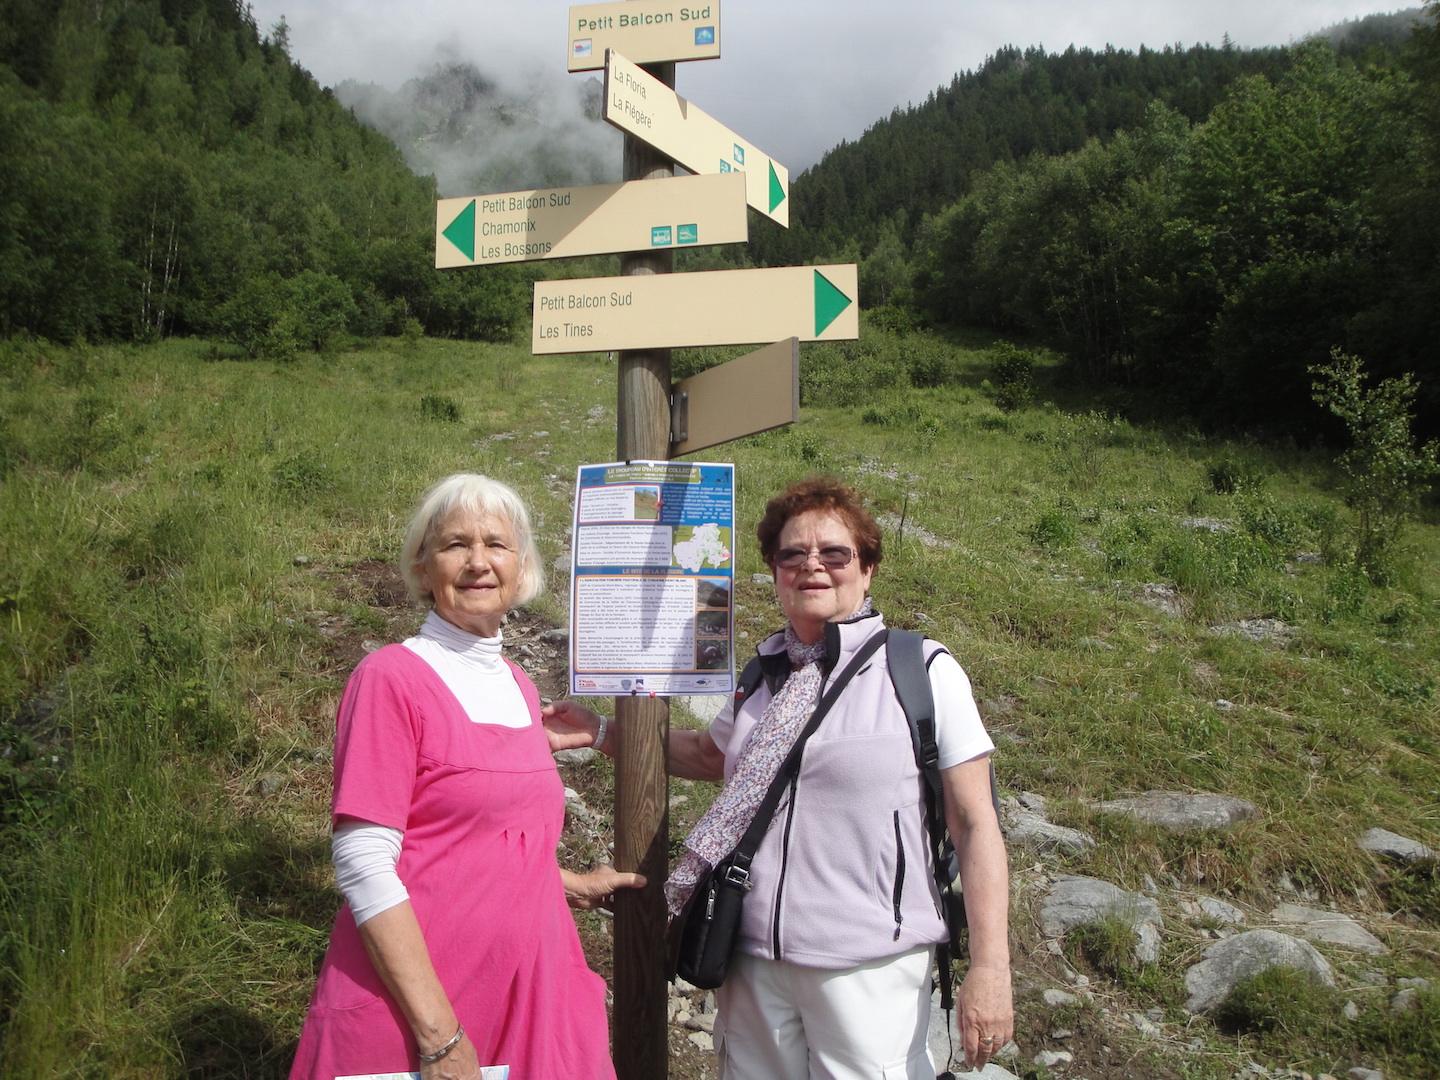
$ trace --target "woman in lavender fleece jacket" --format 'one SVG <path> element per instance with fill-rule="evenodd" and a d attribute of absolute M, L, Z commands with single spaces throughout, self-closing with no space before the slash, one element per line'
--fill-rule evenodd
<path fill-rule="evenodd" d="M 856 675 L 806 745 L 801 768 L 756 855 L 731 974 L 717 993 L 716 1050 L 723 1080 L 929 1080 L 937 1074 L 926 1045 L 934 948 L 947 938 L 925 835 L 923 778 L 915 762 L 908 722 L 896 699 L 882 648 Z M 883 623 L 867 593 L 881 558 L 880 530 L 853 489 L 822 477 L 795 484 L 771 500 L 756 532 L 789 625 L 758 647 L 768 675 L 750 696 L 727 706 L 706 731 L 671 730 L 667 764 L 672 776 L 726 782 L 720 795 L 687 840 L 687 853 L 666 884 L 667 900 L 676 914 L 708 868 L 726 856 L 746 829 L 778 768 L 829 682 Z M 965 673 L 942 646 L 927 640 L 924 649 L 933 690 L 946 820 L 957 851 L 970 935 L 970 965 L 957 996 L 958 1025 L 967 1063 L 981 1069 L 1014 1033 L 1008 943 L 1008 876 L 1004 845 L 991 801 L 988 756 L 994 747 L 983 729 Z M 562 702 L 546 710 L 551 725 L 597 736 L 601 720 L 586 708 Z"/>

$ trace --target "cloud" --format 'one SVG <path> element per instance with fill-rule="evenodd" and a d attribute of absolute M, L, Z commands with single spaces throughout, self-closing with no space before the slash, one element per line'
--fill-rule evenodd
<path fill-rule="evenodd" d="M 1142 0 L 1009 0 L 1005 3 L 928 0 L 721 0 L 723 59 L 678 65 L 677 90 L 798 174 L 843 139 L 853 140 L 894 108 L 917 102 L 1008 44 L 1061 51 L 1073 43 L 1091 48 L 1218 44 L 1227 33 L 1237 46 L 1283 45 L 1339 21 L 1375 12 L 1365 0 Z M 531 94 L 537 86 L 563 101 L 560 85 L 586 78 L 565 73 L 568 0 L 251 0 L 257 21 L 264 30 L 286 15 L 293 56 L 327 86 L 349 79 L 396 88 L 440 62 L 465 61 L 508 90 Z"/>

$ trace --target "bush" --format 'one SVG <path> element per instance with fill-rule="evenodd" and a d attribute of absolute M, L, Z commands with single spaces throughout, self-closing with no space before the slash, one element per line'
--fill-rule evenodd
<path fill-rule="evenodd" d="M 991 379 L 987 381 L 990 395 L 998 407 L 1007 412 L 1016 411 L 1029 405 L 1034 395 L 1033 373 L 1036 357 L 1032 351 L 1021 349 L 1007 342 L 996 342 L 989 351 L 991 362 Z"/>
<path fill-rule="evenodd" d="M 1320 983 L 1311 976 L 1292 969 L 1275 967 L 1242 981 L 1214 1011 L 1214 1020 L 1221 1030 L 1233 1035 L 1252 1034 L 1297 1037 L 1318 1036 L 1325 1032 L 1339 1014 L 1341 1003 L 1336 992 Z"/>
<path fill-rule="evenodd" d="M 303 343 L 319 352 L 327 348 L 335 338 L 357 321 L 359 312 L 349 287 L 333 274 L 304 270 L 289 283 L 295 322 L 295 335 Z"/>
<path fill-rule="evenodd" d="M 1226 456 L 1211 464 L 1208 469 L 1210 482 L 1213 490 L 1219 494 L 1236 494 L 1260 491 L 1266 482 L 1266 474 L 1262 466 L 1231 456 Z"/>
<path fill-rule="evenodd" d="M 1049 549 L 1059 549 L 1071 546 L 1075 543 L 1076 530 L 1075 511 L 1073 505 L 1066 500 L 1061 500 L 1041 513 L 1039 518 L 1029 527 L 1028 536 L 1032 543 L 1039 547 Z"/>
<path fill-rule="evenodd" d="M 1352 441 L 1351 447 L 1337 461 L 1347 478 L 1347 503 L 1358 512 L 1354 558 L 1376 584 L 1387 584 L 1392 575 L 1391 552 L 1405 525 L 1434 477 L 1440 474 L 1440 442 L 1432 441 L 1417 449 L 1411 431 L 1411 406 L 1418 387 L 1408 373 L 1397 379 L 1385 379 L 1373 388 L 1366 386 L 1362 361 L 1335 349 L 1329 365 L 1309 369 L 1317 377 L 1313 384 L 1314 399 L 1344 421 Z"/>
<path fill-rule="evenodd" d="M 460 418 L 460 406 L 451 398 L 444 395 L 425 395 L 421 397 L 419 406 L 421 415 L 426 420 L 451 423 L 458 422 Z"/>

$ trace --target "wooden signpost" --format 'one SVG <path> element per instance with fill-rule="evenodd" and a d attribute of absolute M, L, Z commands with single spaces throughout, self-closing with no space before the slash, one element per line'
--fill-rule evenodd
<path fill-rule="evenodd" d="M 606 49 L 615 48 L 639 64 L 720 58 L 720 0 L 686 0 L 685 4 L 671 0 L 621 0 L 617 2 L 584 5 L 570 8 L 569 71 L 576 72 L 604 68 Z"/>
<path fill-rule="evenodd" d="M 788 170 L 620 54 L 612 49 L 606 59 L 605 119 L 623 131 L 651 145 L 696 174 L 738 171 L 746 173 L 748 204 L 782 226 L 789 227 Z"/>
<path fill-rule="evenodd" d="M 444 268 L 613 253 L 660 248 L 678 248 L 747 242 L 748 238 L 745 178 L 734 173 L 602 185 L 523 191 L 438 200 L 436 218 L 436 268 Z"/>
<path fill-rule="evenodd" d="M 620 252 L 620 277 L 536 282 L 531 347 L 535 354 L 617 350 L 617 458 L 662 460 L 798 420 L 798 341 L 858 338 L 857 272 L 854 265 L 704 272 L 671 276 L 675 248 L 746 241 L 746 205 L 788 228 L 788 170 L 674 93 L 675 63 L 720 56 L 719 0 L 621 0 L 570 8 L 568 36 L 571 72 L 606 68 L 605 118 L 625 132 L 623 184 L 515 192 L 439 201 L 436 219 L 436 267 L 455 267 Z M 659 696 L 615 698 L 615 866 L 647 876 L 644 890 L 620 890 L 615 900 L 614 1057 L 618 1080 L 663 1080 L 668 1075 L 666 913 L 663 884 L 668 874 L 667 701 Z M 766 343 L 776 343 L 671 386 L 670 351 L 673 346 Z M 674 177 L 677 161 L 696 176 Z"/>

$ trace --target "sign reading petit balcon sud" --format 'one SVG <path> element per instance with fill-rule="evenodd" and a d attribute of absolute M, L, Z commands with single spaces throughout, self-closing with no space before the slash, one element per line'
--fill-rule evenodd
<path fill-rule="evenodd" d="M 743 243 L 748 239 L 745 184 L 741 175 L 716 175 L 633 181 L 617 184 L 521 191 L 438 200 L 436 218 L 436 268 L 447 268 L 656 249 Z"/>
<path fill-rule="evenodd" d="M 854 339 L 858 337 L 857 274 L 856 264 L 825 265 L 543 281 L 535 282 L 532 316 L 532 353 L 541 354 L 768 343 L 793 336 L 805 341 Z"/>
<path fill-rule="evenodd" d="M 720 0 L 680 3 L 673 0 L 620 0 L 615 2 L 570 7 L 568 71 L 575 72 L 604 68 L 606 49 L 615 49 L 639 63 L 652 63 L 720 58 Z"/>

